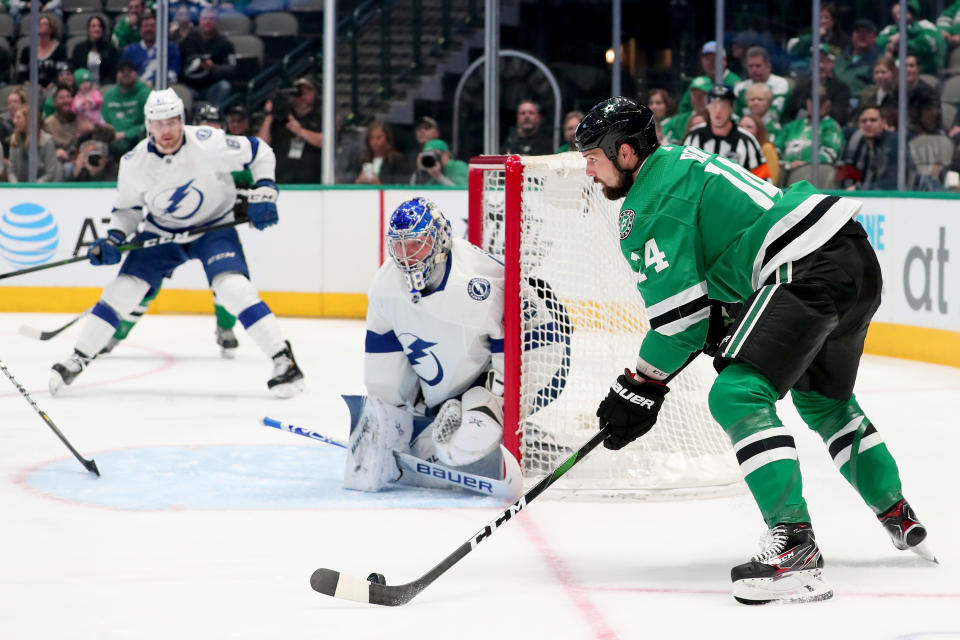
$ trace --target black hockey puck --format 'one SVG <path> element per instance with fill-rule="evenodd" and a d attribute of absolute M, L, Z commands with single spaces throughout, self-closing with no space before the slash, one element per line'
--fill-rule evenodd
<path fill-rule="evenodd" d="M 375 584 L 386 585 L 386 581 L 384 576 L 382 574 L 374 572 L 367 577 L 367 581 Z"/>

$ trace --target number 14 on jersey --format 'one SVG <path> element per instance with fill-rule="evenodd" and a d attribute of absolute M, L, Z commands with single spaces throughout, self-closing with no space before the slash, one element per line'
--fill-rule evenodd
<path fill-rule="evenodd" d="M 644 282 L 648 277 L 643 273 L 642 268 L 654 267 L 655 272 L 659 273 L 671 265 L 667 262 L 665 252 L 660 251 L 655 238 L 650 238 L 644 245 L 643 267 L 638 266 L 637 270 L 638 274 L 638 283 Z M 641 256 L 635 252 L 631 252 L 630 259 L 632 263 L 637 264 L 641 262 Z"/>

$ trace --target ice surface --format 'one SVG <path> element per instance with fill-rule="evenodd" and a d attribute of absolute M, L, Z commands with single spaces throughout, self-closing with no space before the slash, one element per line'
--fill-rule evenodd
<path fill-rule="evenodd" d="M 103 478 L 88 475 L 8 381 L 0 379 L 0 505 L 0 639 L 94 639 L 495 638 L 631 639 L 636 638 L 960 638 L 960 567 L 955 455 L 960 448 L 960 369 L 866 356 L 857 396 L 898 460 L 907 496 L 931 531 L 929 542 L 942 563 L 938 568 L 892 546 L 873 515 L 839 476 L 818 437 L 803 428 L 793 409 L 783 403 L 781 415 L 797 436 L 807 498 L 837 597 L 825 603 L 745 608 L 729 596 L 729 568 L 753 554 L 764 526 L 749 495 L 670 502 L 557 500 L 550 490 L 409 604 L 393 609 L 327 599 L 309 589 L 309 575 L 321 565 L 361 577 L 378 570 L 391 585 L 412 580 L 440 561 L 500 511 L 498 503 L 472 494 L 402 488 L 371 496 L 340 489 L 343 450 L 258 425 L 264 414 L 346 440 L 347 409 L 338 395 L 362 392 L 363 324 L 355 321 L 280 319 L 308 381 L 308 394 L 289 400 L 275 400 L 266 389 L 270 363 L 240 330 L 237 360 L 222 360 L 214 340 L 212 316 L 147 316 L 112 354 L 99 359 L 62 395 L 52 399 L 45 389 L 50 365 L 69 354 L 77 328 L 44 343 L 17 334 L 21 322 L 50 330 L 72 317 L 58 314 L 2 314 L 0 358 L 83 455 L 96 460 Z"/>

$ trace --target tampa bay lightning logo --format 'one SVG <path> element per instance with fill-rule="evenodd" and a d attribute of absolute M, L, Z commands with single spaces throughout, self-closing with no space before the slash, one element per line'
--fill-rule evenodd
<path fill-rule="evenodd" d="M 212 129 L 208 127 L 200 127 L 196 132 L 196 137 L 199 141 L 203 141 L 209 139 L 212 135 Z"/>
<path fill-rule="evenodd" d="M 467 286 L 468 292 L 471 298 L 480 301 L 487 299 L 489 297 L 491 290 L 491 283 L 485 278 L 478 277 L 470 280 Z"/>
<path fill-rule="evenodd" d="M 418 376 L 429 386 L 436 386 L 443 378 L 443 369 L 439 360 L 435 354 L 429 350 L 438 344 L 426 341 L 410 333 L 402 333 L 397 336 L 403 347 L 408 359 Z"/>
<path fill-rule="evenodd" d="M 188 219 L 200 209 L 204 199 L 203 193 L 192 184 L 195 179 L 191 179 L 185 184 L 162 191 L 153 199 L 151 211 L 160 212 L 175 219 Z"/>

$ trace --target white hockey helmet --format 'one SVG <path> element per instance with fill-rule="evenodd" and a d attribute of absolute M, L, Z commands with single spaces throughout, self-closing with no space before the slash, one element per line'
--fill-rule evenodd
<path fill-rule="evenodd" d="M 161 90 L 152 90 L 147 99 L 144 108 L 145 121 L 158 120 L 163 120 L 179 116 L 183 121 L 185 112 L 184 105 L 182 100 L 173 89 L 169 88 Z"/>

